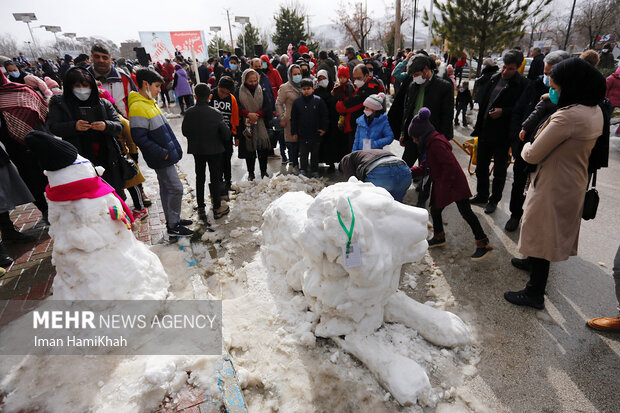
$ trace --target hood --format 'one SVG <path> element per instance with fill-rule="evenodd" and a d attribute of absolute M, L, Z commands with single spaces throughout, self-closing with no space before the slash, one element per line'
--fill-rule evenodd
<path fill-rule="evenodd" d="M 143 96 L 139 93 L 135 91 L 131 91 L 128 97 L 128 106 L 131 108 L 132 105 L 138 102 L 141 102 L 153 105 L 154 104 L 156 104 L 154 99 L 149 99 Z"/>
<path fill-rule="evenodd" d="M 178 75 L 183 77 L 185 78 L 189 77 L 187 75 L 187 73 L 180 65 L 176 65 L 178 66 L 175 66 L 175 71 Z"/>
<path fill-rule="evenodd" d="M 262 61 L 267 62 L 269 71 L 270 70 L 274 70 L 273 66 L 270 61 L 268 56 L 266 55 L 262 55 L 260 58 Z"/>
<path fill-rule="evenodd" d="M 83 105 L 88 104 L 93 105 L 97 104 L 99 100 L 99 96 L 98 89 L 95 79 L 91 72 L 84 68 L 80 66 L 72 66 L 66 73 L 64 78 L 66 83 L 63 86 L 63 98 L 68 102 L 73 102 L 74 104 Z M 91 90 L 91 94 L 88 100 L 83 102 L 76 98 L 72 91 L 74 86 L 76 82 L 70 82 L 70 76 L 74 73 L 80 71 L 87 79 L 88 77 Z"/>
<path fill-rule="evenodd" d="M 252 73 L 256 74 L 259 78 L 259 87 L 260 85 L 260 75 L 256 70 L 249 68 L 250 69 L 246 69 L 242 74 L 242 85 L 246 84 L 245 83 L 246 78 L 248 74 Z"/>
<path fill-rule="evenodd" d="M 617 69 L 612 75 L 615 77 L 620 79 L 620 64 Z"/>

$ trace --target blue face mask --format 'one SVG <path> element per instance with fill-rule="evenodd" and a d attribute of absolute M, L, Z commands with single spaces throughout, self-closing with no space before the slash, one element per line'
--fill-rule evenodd
<path fill-rule="evenodd" d="M 292 77 L 293 83 L 297 83 L 296 84 L 300 83 L 302 79 L 302 75 L 293 75 Z"/>
<path fill-rule="evenodd" d="M 550 80 L 549 76 L 545 75 L 543 77 L 543 82 L 546 87 L 550 87 Z"/>
<path fill-rule="evenodd" d="M 559 92 L 556 90 L 552 88 L 550 88 L 549 91 L 549 96 L 550 100 L 552 103 L 557 105 L 559 101 Z"/>
<path fill-rule="evenodd" d="M 232 63 L 230 64 L 229 65 L 230 69 L 234 71 L 238 70 L 237 69 L 237 65 Z"/>
<path fill-rule="evenodd" d="M 262 68 L 265 69 L 269 68 L 268 67 L 268 64 L 265 62 L 262 63 Z"/>
<path fill-rule="evenodd" d="M 13 72 L 9 72 L 9 75 L 14 78 L 19 78 L 20 76 L 20 72 L 18 71 L 11 71 Z"/>

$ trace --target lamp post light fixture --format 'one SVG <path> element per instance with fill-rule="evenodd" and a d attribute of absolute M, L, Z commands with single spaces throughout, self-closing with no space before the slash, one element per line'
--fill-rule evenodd
<path fill-rule="evenodd" d="M 209 28 L 210 32 L 214 32 L 216 37 L 218 53 L 219 55 L 220 45 L 220 40 L 218 34 L 219 31 L 221 31 L 221 26 L 212 26 Z"/>
<path fill-rule="evenodd" d="M 245 16 L 235 16 L 235 22 L 241 24 L 242 26 L 243 43 L 244 51 L 244 56 L 247 56 L 245 40 L 245 25 L 249 23 L 250 23 L 250 21 L 249 17 Z"/>
<path fill-rule="evenodd" d="M 32 41 L 36 49 L 37 48 L 38 48 L 35 40 L 33 34 L 32 29 L 30 26 L 30 22 L 38 20 L 37 19 L 35 13 L 13 13 L 13 15 L 16 21 L 21 21 L 27 24 L 29 31 L 31 35 Z"/>

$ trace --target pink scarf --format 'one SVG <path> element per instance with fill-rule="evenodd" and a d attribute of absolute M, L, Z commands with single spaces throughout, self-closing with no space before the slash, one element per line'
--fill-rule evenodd
<path fill-rule="evenodd" d="M 118 195 L 112 187 L 99 177 L 93 177 L 84 179 L 53 187 L 47 186 L 46 191 L 47 198 L 51 201 L 57 202 L 77 200 L 85 198 L 91 199 L 98 198 L 111 193 L 121 202 L 124 211 L 133 224 L 134 218 L 126 204 Z"/>

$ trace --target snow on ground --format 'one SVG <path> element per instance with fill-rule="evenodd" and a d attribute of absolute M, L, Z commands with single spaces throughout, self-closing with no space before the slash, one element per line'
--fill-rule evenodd
<path fill-rule="evenodd" d="M 214 232 L 204 232 L 201 242 L 192 243 L 193 256 L 180 250 L 178 244 L 164 244 L 151 247 L 151 251 L 158 255 L 169 277 L 171 294 L 179 299 L 216 297 L 223 299 L 224 349 L 231 356 L 250 412 L 282 411 L 291 412 L 338 411 L 342 412 L 369 411 L 375 412 L 422 411 L 423 407 L 463 405 L 458 389 L 465 377 L 474 374 L 479 351 L 474 344 L 447 349 L 431 344 L 412 329 L 398 323 L 386 323 L 372 335 L 385 348 L 417 362 L 428 375 L 432 388 L 416 406 L 401 407 L 362 363 L 329 339 L 317 338 L 313 333 L 318 320 L 307 297 L 291 289 L 283 272 L 274 270 L 269 254 L 261 254 L 263 213 L 271 202 L 288 192 L 301 191 L 315 197 L 325 185 L 326 181 L 288 175 L 277 175 L 270 179 L 238 183 L 241 192 L 230 197 L 231 213 L 216 223 L 210 218 Z M 153 411 L 159 406 L 174 406 L 178 392 L 189 385 L 201 389 L 218 403 L 217 379 L 218 357 L 196 356 L 17 357 L 0 357 L 0 389 L 8 393 L 4 408 L 8 413 L 34 407 L 50 412 L 83 411 L 103 412 L 114 411 Z M 400 288 L 409 294 L 416 285 L 416 274 L 425 270 L 440 278 L 440 273 L 426 253 L 421 263 L 405 266 L 401 272 Z M 438 308 L 450 308 L 455 300 L 447 293 L 441 302 L 427 303 Z M 184 217 L 193 214 L 192 201 L 189 197 L 183 203 Z M 199 266 L 189 267 L 188 262 L 195 259 Z M 155 177 L 147 177 L 147 182 L 153 182 Z"/>

